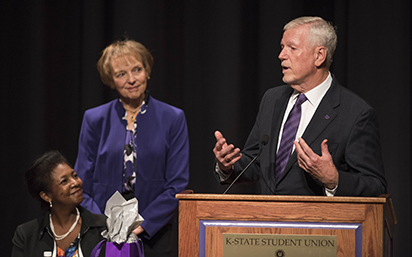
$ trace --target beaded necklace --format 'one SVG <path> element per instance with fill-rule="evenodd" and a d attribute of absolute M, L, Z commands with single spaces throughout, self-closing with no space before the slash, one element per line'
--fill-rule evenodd
<path fill-rule="evenodd" d="M 76 206 L 76 210 L 77 214 L 75 222 L 73 224 L 70 228 L 68 232 L 62 235 L 57 235 L 55 232 L 54 227 L 51 216 L 51 213 L 49 214 L 50 224 L 51 229 L 54 236 L 57 241 L 62 240 L 68 236 L 74 229 L 79 221 L 80 215 L 78 208 Z"/>

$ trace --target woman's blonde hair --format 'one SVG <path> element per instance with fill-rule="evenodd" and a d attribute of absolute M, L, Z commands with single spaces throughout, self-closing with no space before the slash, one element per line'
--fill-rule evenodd
<path fill-rule="evenodd" d="M 119 40 L 113 43 L 104 49 L 101 57 L 97 63 L 97 68 L 101 78 L 102 82 L 106 85 L 114 89 L 115 87 L 113 77 L 113 71 L 111 61 L 116 58 L 129 55 L 134 57 L 142 63 L 144 68 L 146 72 L 146 76 L 149 77 L 151 73 L 152 67 L 154 62 L 153 57 L 150 53 L 145 46 L 138 42 L 128 39 L 123 40 Z"/>

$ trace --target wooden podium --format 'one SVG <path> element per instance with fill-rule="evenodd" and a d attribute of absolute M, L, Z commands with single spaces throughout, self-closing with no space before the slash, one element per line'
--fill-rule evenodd
<path fill-rule="evenodd" d="M 249 195 L 193 194 L 189 190 L 176 195 L 179 200 L 179 257 L 219 257 L 224 256 L 224 235 L 232 233 L 246 235 L 301 235 L 312 236 L 316 235 L 329 236 L 336 238 L 337 245 L 334 256 L 346 256 L 350 257 L 369 256 L 393 256 L 393 230 L 396 220 L 390 196 L 384 195 L 377 197 L 343 197 Z M 292 256 L 279 253 L 270 256 Z"/>

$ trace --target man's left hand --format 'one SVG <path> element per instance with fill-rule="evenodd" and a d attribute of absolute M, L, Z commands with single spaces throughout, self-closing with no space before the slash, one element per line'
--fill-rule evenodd
<path fill-rule="evenodd" d="M 302 138 L 297 139 L 299 140 L 294 142 L 295 148 L 296 149 L 298 162 L 300 167 L 324 184 L 325 188 L 331 189 L 335 188 L 338 184 L 339 180 L 339 175 L 337 170 L 333 162 L 332 157 L 329 152 L 326 138 L 321 144 L 321 148 L 322 156 L 320 156 L 313 152 L 313 151 Z"/>

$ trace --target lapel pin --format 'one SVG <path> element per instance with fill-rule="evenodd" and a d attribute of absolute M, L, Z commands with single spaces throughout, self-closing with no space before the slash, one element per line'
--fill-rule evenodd
<path fill-rule="evenodd" d="M 325 119 L 329 119 L 331 117 L 329 115 L 325 115 Z"/>

